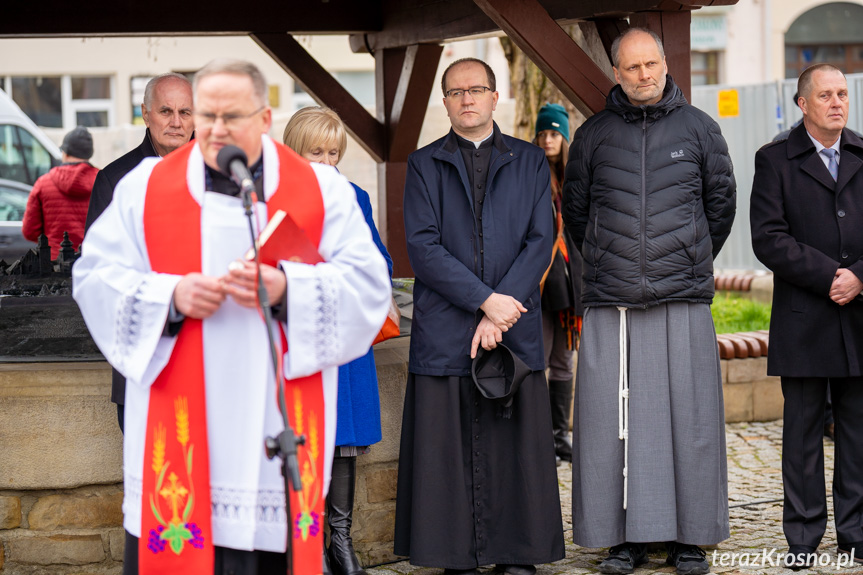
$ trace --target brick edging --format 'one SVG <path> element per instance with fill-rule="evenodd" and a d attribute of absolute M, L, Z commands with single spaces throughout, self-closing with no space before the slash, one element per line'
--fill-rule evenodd
<path fill-rule="evenodd" d="M 720 354 L 720 359 L 740 359 L 749 358 L 766 357 L 768 352 L 769 334 L 769 330 L 759 330 L 759 331 L 722 334 L 717 334 L 717 342 Z"/>
<path fill-rule="evenodd" d="M 752 282 L 755 277 L 755 274 L 721 274 L 714 276 L 715 290 L 738 291 L 750 291 Z"/>

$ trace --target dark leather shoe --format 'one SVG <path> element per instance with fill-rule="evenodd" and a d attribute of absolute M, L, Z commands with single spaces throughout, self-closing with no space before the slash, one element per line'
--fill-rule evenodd
<path fill-rule="evenodd" d="M 850 566 L 851 562 L 858 564 L 863 564 L 863 542 L 854 542 L 850 543 L 840 543 L 838 546 L 838 554 L 841 556 L 851 555 L 851 561 L 846 566 L 846 567 Z"/>
<path fill-rule="evenodd" d="M 668 554 L 666 561 L 667 564 L 675 566 L 678 575 L 701 575 L 709 573 L 710 566 L 706 559 L 706 552 L 699 547 L 694 545 L 690 545 L 673 542 L 668 542 L 666 546 Z"/>
<path fill-rule="evenodd" d="M 500 564 L 497 564 L 495 571 L 506 573 L 508 575 L 535 575 L 536 571 L 535 566 L 531 565 Z"/>
<path fill-rule="evenodd" d="M 640 565 L 647 563 L 647 545 L 643 543 L 631 543 L 627 542 L 609 549 L 609 555 L 599 564 L 599 570 L 601 573 L 614 575 L 623 575 L 631 573 Z"/>
<path fill-rule="evenodd" d="M 794 571 L 814 566 L 816 559 L 815 548 L 810 546 L 802 545 L 791 545 L 784 558 L 785 567 Z"/>
<path fill-rule="evenodd" d="M 466 569 L 450 569 L 446 568 L 448 569 L 444 569 L 444 575 L 479 575 L 476 568 Z"/>

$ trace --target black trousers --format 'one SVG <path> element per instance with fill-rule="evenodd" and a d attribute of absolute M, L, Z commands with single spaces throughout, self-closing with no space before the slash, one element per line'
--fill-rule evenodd
<path fill-rule="evenodd" d="M 826 386 L 830 388 L 835 429 L 835 452 L 833 486 L 833 504 L 837 538 L 839 545 L 863 542 L 863 438 L 863 377 L 845 378 L 800 378 L 782 377 L 781 381 L 784 398 L 784 416 L 782 465 L 784 492 L 783 528 L 788 545 L 804 545 L 817 548 L 825 531 L 828 514 L 826 501 L 823 438 L 823 429 L 825 418 Z"/>
<path fill-rule="evenodd" d="M 260 551 L 244 551 L 220 547 L 215 547 L 215 562 L 214 575 L 277 575 L 287 573 L 287 554 L 279 553 Z M 123 571 L 123 575 L 138 575 L 138 549 L 139 539 L 126 532 Z"/>

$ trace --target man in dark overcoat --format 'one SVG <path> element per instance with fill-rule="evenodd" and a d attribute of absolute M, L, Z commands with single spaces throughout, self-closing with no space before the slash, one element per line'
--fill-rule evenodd
<path fill-rule="evenodd" d="M 146 157 L 164 156 L 190 141 L 194 136 L 193 105 L 192 85 L 188 78 L 178 73 L 166 73 L 153 78 L 147 83 L 141 108 L 143 119 L 147 128 L 141 144 L 109 164 L 97 174 L 93 187 L 85 223 L 86 232 L 112 201 L 115 188 L 121 179 L 139 164 Z M 112 367 L 112 386 L 111 401 L 117 405 L 119 426 L 124 431 L 125 377 Z"/>
<path fill-rule="evenodd" d="M 831 389 L 835 426 L 835 459 L 833 501 L 839 553 L 853 553 L 856 561 L 863 560 L 863 404 L 863 238 L 863 141 L 846 127 L 850 100 L 845 77 L 838 68 L 821 64 L 806 69 L 798 80 L 798 102 L 804 114 L 803 124 L 792 130 L 787 139 L 766 145 L 756 153 L 750 216 L 755 255 L 775 274 L 767 374 L 780 376 L 784 398 L 783 479 L 785 493 L 783 527 L 790 550 L 785 562 L 793 569 L 811 565 L 827 524 L 822 435 L 826 385 Z"/>
<path fill-rule="evenodd" d="M 455 61 L 443 74 L 444 103 L 453 128 L 446 136 L 409 155 L 403 206 L 408 253 L 416 277 L 408 378 L 401 435 L 395 533 L 395 554 L 409 556 L 412 564 L 445 568 L 448 574 L 476 574 L 476 567 L 494 564 L 511 575 L 533 575 L 534 565 L 564 558 L 563 534 L 547 385 L 544 370 L 539 281 L 551 259 L 553 234 L 549 170 L 541 148 L 502 134 L 491 116 L 498 100 L 494 75 L 487 64 L 474 58 Z M 471 364 L 479 349 L 494 350 L 501 341 L 529 370 L 509 407 L 481 395 L 471 377 Z"/>

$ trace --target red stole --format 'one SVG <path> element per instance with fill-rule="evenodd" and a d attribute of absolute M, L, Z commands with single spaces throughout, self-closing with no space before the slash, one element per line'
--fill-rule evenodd
<path fill-rule="evenodd" d="M 169 361 L 151 387 L 146 430 L 139 568 L 141 575 L 172 573 L 212 575 L 215 566 L 212 536 L 202 320 L 185 319 Z M 294 572 L 300 575 L 320 573 L 323 541 L 324 400 L 321 373 L 285 382 L 289 421 L 298 435 L 306 434 L 306 444 L 297 448 L 303 487 L 302 493 L 291 493 L 291 513 L 288 529 L 292 539 Z M 182 275 L 201 271 L 201 207 L 189 191 L 186 176 L 189 157 L 196 144 L 194 140 L 156 164 L 149 179 L 144 207 L 144 234 L 151 266 L 154 272 Z M 317 178 L 309 164 L 288 148 L 277 144 L 280 177 L 278 189 L 267 203 L 269 215 L 281 209 L 288 213 L 316 247 L 320 244 L 324 218 L 323 202 Z M 288 349 L 281 323 L 278 327 L 283 351 Z M 245 217 L 238 205 L 238 218 Z"/>

